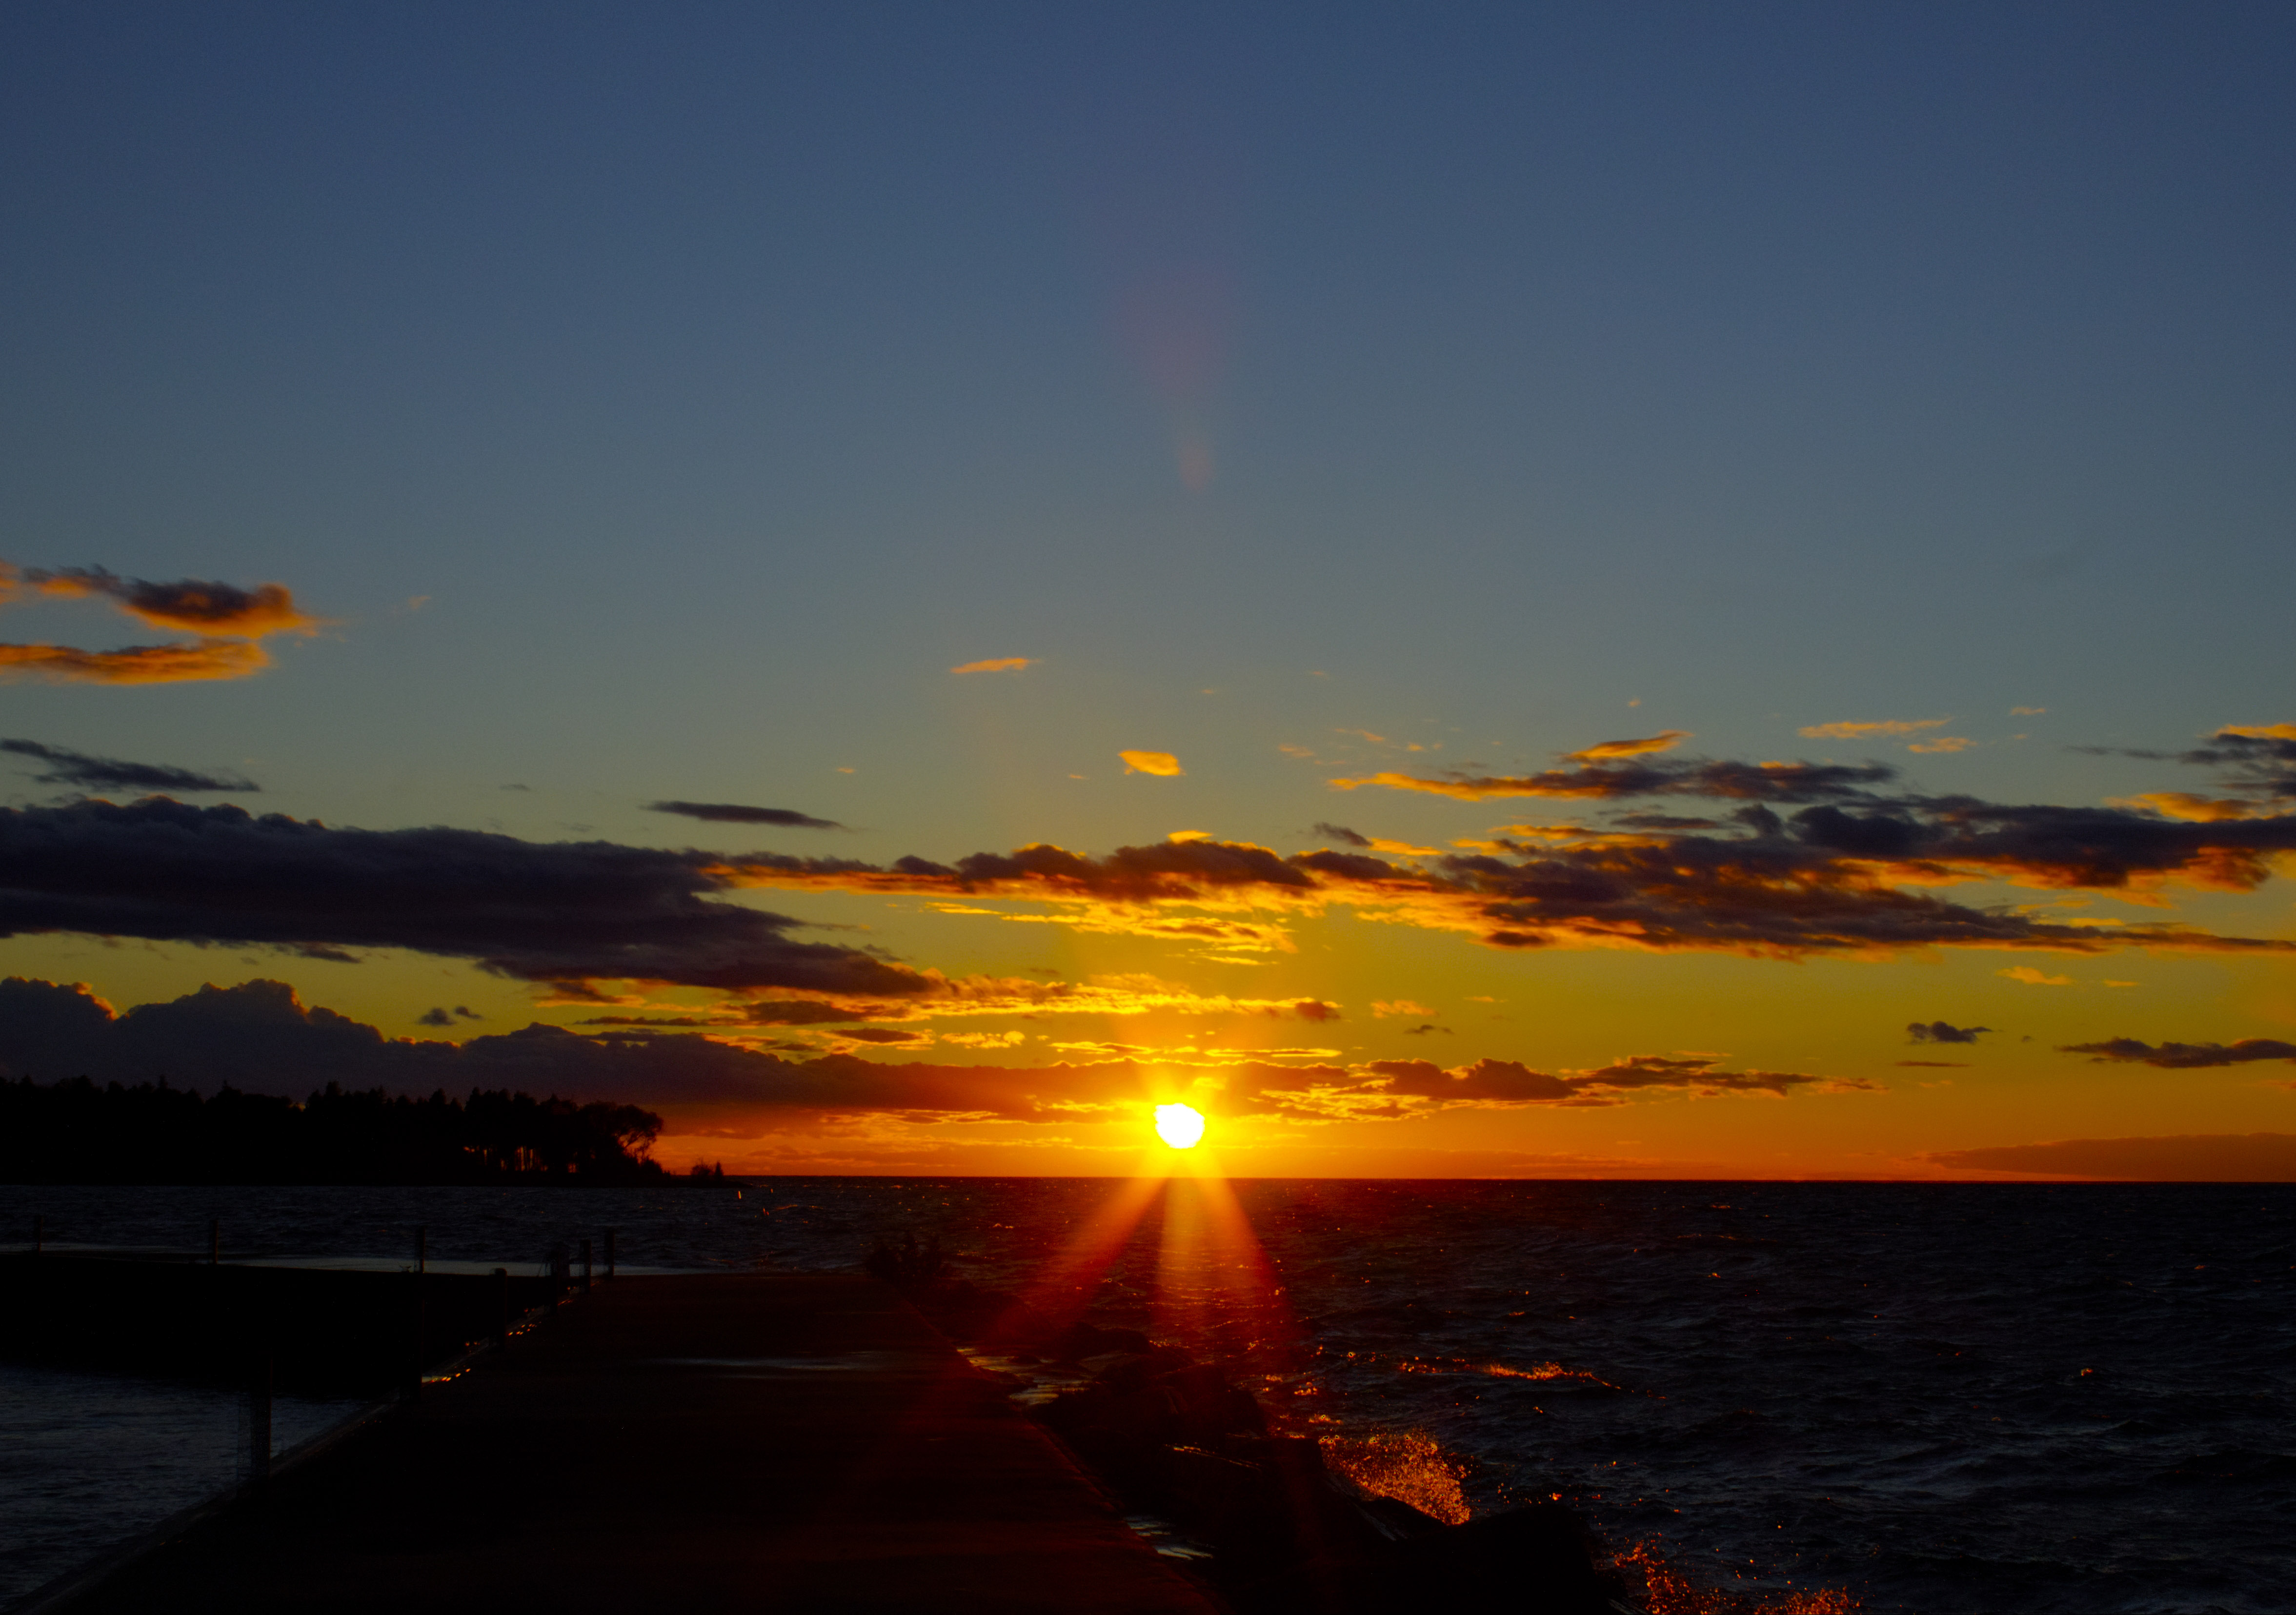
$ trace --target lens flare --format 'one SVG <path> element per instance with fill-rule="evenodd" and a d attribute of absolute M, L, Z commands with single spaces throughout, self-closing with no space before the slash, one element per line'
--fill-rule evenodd
<path fill-rule="evenodd" d="M 1165 1144 L 1175 1150 L 1193 1149 L 1201 1141 L 1205 1129 L 1205 1117 L 1193 1107 L 1180 1103 L 1168 1103 L 1155 1107 L 1155 1129 Z"/>

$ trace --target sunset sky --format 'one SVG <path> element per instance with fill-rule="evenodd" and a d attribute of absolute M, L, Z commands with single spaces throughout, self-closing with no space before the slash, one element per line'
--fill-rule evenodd
<path fill-rule="evenodd" d="M 1 1068 L 210 1087 L 515 1087 L 643 1103 L 669 1119 L 659 1158 L 745 1172 L 1114 1173 L 1152 1146 L 1152 1105 L 1186 1099 L 1230 1172 L 1424 1176 L 2296 1176 L 2296 668 L 2289 634 L 2296 482 L 2296 15 L 2284 5 L 2083 4 L 1024 6 L 19 4 L 0 14 L 1 554 Z"/>

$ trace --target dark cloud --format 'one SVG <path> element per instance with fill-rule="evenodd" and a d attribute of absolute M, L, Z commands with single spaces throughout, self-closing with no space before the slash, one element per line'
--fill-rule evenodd
<path fill-rule="evenodd" d="M 473 960 L 498 973 L 529 980 L 638 980 L 724 988 L 787 988 L 882 996 L 917 995 L 931 986 L 927 977 L 857 948 L 792 940 L 795 919 L 710 898 L 732 885 L 715 854 L 639 848 L 603 842 L 530 843 L 501 834 L 442 828 L 371 832 L 152 798 L 124 807 L 91 799 L 63 807 L 0 809 L 0 935 L 66 931 L 160 940 L 349 949 L 389 947 Z"/>
<path fill-rule="evenodd" d="M 1350 828 L 1320 821 L 1312 825 L 1313 832 L 1323 839 L 1368 850 L 1374 845 L 1369 838 Z"/>
<path fill-rule="evenodd" d="M 436 1027 L 447 1027 L 454 1024 L 454 1018 L 445 1007 L 433 1007 L 417 1018 L 417 1024 Z"/>
<path fill-rule="evenodd" d="M 1300 1019 L 1313 1022 L 1324 1022 L 1335 1021 L 1343 1018 L 1339 1005 L 1313 999 L 1303 999 L 1292 1005 L 1292 1012 Z"/>
<path fill-rule="evenodd" d="M 1653 813 L 1628 812 L 1608 816 L 1607 821 L 1623 829 L 1642 832 L 1696 832 L 1720 829 L 1722 824 L 1712 819 Z"/>
<path fill-rule="evenodd" d="M 698 803 L 677 800 L 663 800 L 647 804 L 648 810 L 710 822 L 770 825 L 784 827 L 833 830 L 847 828 L 843 824 L 789 809 L 727 804 Z"/>
<path fill-rule="evenodd" d="M 1642 1089 L 1679 1089 L 1707 1094 L 1758 1092 L 1784 1095 L 1797 1087 L 1820 1086 L 1833 1089 L 1878 1090 L 1882 1085 L 1867 1080 L 1788 1072 L 1723 1070 L 1718 1057 L 1637 1055 L 1589 1070 L 1556 1075 L 1536 1070 L 1513 1062 L 1486 1059 L 1447 1071 L 1426 1061 L 1374 1062 L 1365 1069 L 1385 1078 L 1388 1094 L 1458 1103 L 1603 1104 L 1620 1103 L 1623 1094 Z"/>
<path fill-rule="evenodd" d="M 1405 1035 L 1414 1036 L 1440 1035 L 1453 1035 L 1452 1029 L 1437 1025 L 1433 1023 L 1424 1023 L 1406 1029 Z"/>
<path fill-rule="evenodd" d="M 2072 1140 L 1934 1152 L 1921 1158 L 1947 1169 L 2141 1181 L 2296 1182 L 2296 1134 L 2259 1133 L 2247 1135 L 2201 1135 Z"/>
<path fill-rule="evenodd" d="M 1992 1032 L 1995 1029 L 1981 1027 L 1959 1028 L 1941 1020 L 1926 1023 L 1915 1022 L 1906 1026 L 1908 1039 L 1912 1043 L 1974 1044 L 1981 1034 Z"/>
<path fill-rule="evenodd" d="M 2264 799 L 2296 799 L 2296 726 L 2284 725 L 2227 727 L 2212 735 L 2203 747 L 2179 754 L 2178 761 L 2226 769 L 2223 783 L 2234 790 Z"/>
<path fill-rule="evenodd" d="M 2094 1043 L 2060 1045 L 2059 1052 L 2089 1055 L 2095 1062 L 2141 1063 L 2165 1069 L 2194 1069 L 2221 1067 L 2259 1062 L 2284 1061 L 2296 1062 L 2296 1044 L 2276 1039 L 2253 1038 L 2239 1040 L 2228 1045 L 2213 1043 L 2195 1044 L 2171 1042 L 2152 1045 L 2132 1038 L 2118 1037 Z"/>
<path fill-rule="evenodd" d="M 255 792 L 261 788 L 245 777 L 205 774 L 184 768 L 100 758 L 24 739 L 0 739 L 0 751 L 32 758 L 47 765 L 47 770 L 34 776 L 37 782 L 89 788 L 195 792 L 218 791 Z"/>

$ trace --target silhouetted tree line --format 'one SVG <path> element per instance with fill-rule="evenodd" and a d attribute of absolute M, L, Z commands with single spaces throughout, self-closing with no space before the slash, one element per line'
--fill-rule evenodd
<path fill-rule="evenodd" d="M 83 1078 L 44 1086 L 29 1078 L 0 1082 L 0 1181 L 20 1183 L 480 1185 L 504 1183 L 557 1183 L 590 1185 L 682 1182 L 644 1156 L 663 1127 L 660 1116 L 631 1105 L 535 1098 L 524 1093 L 473 1091 L 465 1101 L 437 1092 L 426 1098 L 343 1089 L 332 1083 L 301 1103 L 223 1087 L 209 1096 L 159 1084 L 100 1086 Z"/>

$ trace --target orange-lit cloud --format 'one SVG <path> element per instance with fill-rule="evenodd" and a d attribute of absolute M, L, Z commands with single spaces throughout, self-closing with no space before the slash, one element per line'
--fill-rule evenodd
<path fill-rule="evenodd" d="M 1010 657 L 979 660 L 954 667 L 949 669 L 952 674 L 958 675 L 995 672 L 1019 671 L 1037 664 L 1041 659 L 1024 657 Z"/>
<path fill-rule="evenodd" d="M 2194 822 L 2210 823 L 2264 816 L 2267 810 L 2255 803 L 2237 799 L 2209 799 L 2192 792 L 2162 791 L 2142 793 L 2133 797 L 2107 799 L 2107 806 L 2154 812 L 2169 817 Z"/>
<path fill-rule="evenodd" d="M 1669 730 L 1651 737 L 1603 742 L 1566 755 L 1570 761 L 1587 762 L 1657 753 L 1670 750 L 1693 735 L 1689 731 Z"/>
<path fill-rule="evenodd" d="M 2026 984 L 2056 986 L 2075 985 L 2072 977 L 2062 975 L 2050 975 L 2036 968 L 2028 966 L 2014 966 L 1996 972 L 1999 977 Z"/>
<path fill-rule="evenodd" d="M 2245 725 L 2226 726 L 2218 732 L 2220 736 L 2229 736 L 2248 739 L 2271 739 L 2296 741 L 2296 724 L 2284 722 L 2268 725 Z"/>
<path fill-rule="evenodd" d="M 1944 726 L 1949 718 L 1923 720 L 1841 721 L 1802 727 L 1798 732 L 1803 738 L 1818 739 L 1855 740 L 1908 734 Z"/>
<path fill-rule="evenodd" d="M 1976 742 L 1968 737 L 1957 736 L 1939 736 L 1928 740 L 1909 744 L 1906 749 L 1910 752 L 1927 754 L 1946 754 L 1957 753 L 1972 748 Z"/>
<path fill-rule="evenodd" d="M 279 633 L 313 634 L 326 624 L 297 608 L 288 589 L 272 583 L 245 590 L 225 583 L 189 579 L 163 583 L 121 578 L 101 567 L 22 570 L 0 562 L 0 603 L 29 594 L 104 600 L 124 613 L 154 626 L 193 629 L 201 636 L 189 642 L 95 652 L 47 643 L 0 644 L 0 677 L 30 676 L 56 681 L 132 685 L 227 679 L 247 676 L 270 664 L 268 656 L 254 641 Z"/>
<path fill-rule="evenodd" d="M 127 647 L 98 652 L 48 644 L 0 644 L 0 676 L 34 676 L 54 681 L 132 685 L 231 679 L 247 676 L 269 665 L 269 657 L 258 644 L 237 639 L 201 639 L 191 643 Z"/>
<path fill-rule="evenodd" d="M 1118 754 L 1127 766 L 1127 773 L 1136 772 L 1161 776 L 1177 776 L 1185 773 L 1175 756 L 1169 752 L 1139 750 L 1124 750 Z"/>

